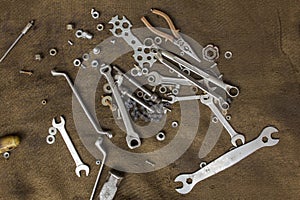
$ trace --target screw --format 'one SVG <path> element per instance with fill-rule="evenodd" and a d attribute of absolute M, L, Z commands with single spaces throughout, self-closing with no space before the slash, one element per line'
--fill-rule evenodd
<path fill-rule="evenodd" d="M 34 73 L 30 71 L 20 70 L 19 73 L 24 74 L 25 74 L 30 76 Z"/>

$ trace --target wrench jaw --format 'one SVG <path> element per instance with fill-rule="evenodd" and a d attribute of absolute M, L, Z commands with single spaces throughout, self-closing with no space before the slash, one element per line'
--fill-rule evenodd
<path fill-rule="evenodd" d="M 176 182 L 180 182 L 182 183 L 182 187 L 181 188 L 177 188 L 175 189 L 178 193 L 182 194 L 186 194 L 190 192 L 193 188 L 195 184 L 194 182 L 193 184 L 193 180 L 191 176 L 189 175 L 184 174 L 177 176 L 175 180 L 173 181 Z"/>
<path fill-rule="evenodd" d="M 89 174 L 89 167 L 86 165 L 82 164 L 82 165 L 77 166 L 75 170 L 76 175 L 79 177 L 81 177 L 81 176 L 80 172 L 83 171 L 85 171 L 86 176 L 90 175 Z"/>
<path fill-rule="evenodd" d="M 260 141 L 264 143 L 264 146 L 272 146 L 276 145 L 279 141 L 279 139 L 276 139 L 272 138 L 272 134 L 278 132 L 278 129 L 274 127 L 270 126 L 265 128 L 264 128 L 259 137 Z"/>
<path fill-rule="evenodd" d="M 126 136 L 126 141 L 128 146 L 130 149 L 134 149 L 140 146 L 141 144 L 140 138 L 129 135 Z"/>
<path fill-rule="evenodd" d="M 64 127 L 65 123 L 65 121 L 63 117 L 61 115 L 60 118 L 60 123 L 57 123 L 54 117 L 52 121 L 52 126 L 55 128 L 59 129 L 60 127 Z"/>
<path fill-rule="evenodd" d="M 234 147 L 235 147 L 239 146 L 237 145 L 237 141 L 240 140 L 242 144 L 245 144 L 245 139 L 244 135 L 240 134 L 236 134 L 238 135 L 234 135 L 231 139 L 231 142 Z"/>

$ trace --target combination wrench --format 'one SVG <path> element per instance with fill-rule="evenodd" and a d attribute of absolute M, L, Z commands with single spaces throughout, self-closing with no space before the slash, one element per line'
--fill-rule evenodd
<path fill-rule="evenodd" d="M 57 72 L 53 70 L 52 69 L 51 74 L 54 76 L 64 76 L 67 81 L 79 103 L 84 111 L 91 124 L 92 124 L 94 128 L 97 133 L 102 135 L 106 135 L 110 138 L 112 138 L 112 134 L 108 132 L 102 131 L 98 124 L 95 120 L 93 116 L 92 116 L 87 108 L 84 103 L 76 88 L 75 88 L 70 79 L 67 75 L 66 73 L 61 72 Z"/>
<path fill-rule="evenodd" d="M 100 73 L 105 76 L 112 90 L 112 93 L 114 97 L 118 107 L 121 113 L 122 118 L 125 126 L 127 135 L 126 137 L 126 141 L 129 148 L 132 149 L 139 147 L 141 144 L 141 142 L 138 134 L 134 129 L 129 115 L 123 101 L 120 93 L 115 83 L 111 73 L 112 69 L 110 65 L 105 65 L 100 67 Z"/>
<path fill-rule="evenodd" d="M 204 94 L 206 95 L 201 95 L 200 102 L 209 107 L 210 109 L 215 115 L 229 134 L 231 138 L 231 142 L 233 146 L 237 147 L 237 141 L 240 139 L 243 145 L 245 143 L 245 139 L 244 135 L 241 134 L 236 132 L 223 115 L 216 105 L 214 104 L 213 99 L 209 94 Z"/>
<path fill-rule="evenodd" d="M 163 50 L 161 50 L 161 54 L 167 58 L 175 62 L 181 66 L 192 71 L 194 73 L 200 76 L 204 79 L 210 82 L 223 89 L 230 97 L 234 97 L 238 96 L 239 92 L 239 89 L 236 87 L 223 82 L 223 81 L 213 76 L 201 69 L 187 62 L 171 53 L 167 51 Z"/>
<path fill-rule="evenodd" d="M 76 166 L 75 172 L 78 177 L 80 177 L 80 171 L 85 171 L 87 177 L 89 174 L 89 167 L 81 161 L 81 160 L 70 138 L 65 128 L 65 121 L 63 117 L 61 115 L 60 117 L 60 123 L 56 123 L 55 118 L 52 121 L 52 126 L 57 129 L 58 129 L 68 149 L 71 154 L 72 157 L 75 162 Z"/>
<path fill-rule="evenodd" d="M 174 104 L 175 102 L 182 101 L 195 100 L 199 100 L 201 97 L 201 95 L 184 96 L 180 96 L 170 95 L 167 97 L 172 99 L 170 100 L 164 99 L 161 101 L 166 102 L 167 102 L 171 104 Z"/>
<path fill-rule="evenodd" d="M 271 127 L 266 127 L 256 139 L 232 150 L 223 155 L 212 162 L 204 166 L 199 170 L 194 173 L 190 174 L 183 174 L 176 177 L 175 182 L 181 182 L 184 186 L 175 190 L 181 194 L 186 194 L 190 192 L 197 183 L 214 175 L 236 164 L 259 149 L 263 147 L 276 145 L 279 141 L 279 139 L 274 139 L 271 135 L 276 132 L 278 132 L 277 128 Z"/>

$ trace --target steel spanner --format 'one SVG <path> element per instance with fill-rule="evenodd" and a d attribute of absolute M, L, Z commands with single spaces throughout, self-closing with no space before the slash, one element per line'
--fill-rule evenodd
<path fill-rule="evenodd" d="M 170 95 L 167 97 L 172 99 L 170 100 L 163 99 L 162 101 L 165 102 L 167 102 L 171 104 L 174 104 L 175 102 L 182 101 L 195 100 L 199 100 L 201 97 L 201 95 L 184 96 L 180 96 Z"/>
<path fill-rule="evenodd" d="M 89 167 L 81 161 L 81 160 L 70 138 L 65 128 L 65 121 L 63 117 L 61 115 L 60 118 L 61 123 L 56 123 L 55 118 L 54 118 L 52 122 L 52 126 L 57 129 L 58 129 L 61 134 L 64 141 L 68 149 L 71 154 L 74 161 L 75 161 L 76 167 L 75 172 L 78 177 L 80 177 L 80 171 L 85 171 L 87 177 L 89 174 Z"/>
<path fill-rule="evenodd" d="M 223 155 L 212 162 L 206 165 L 199 170 L 194 173 L 190 174 L 183 174 L 176 177 L 175 182 L 181 182 L 184 186 L 181 188 L 177 188 L 176 191 L 181 194 L 186 194 L 190 192 L 197 183 L 214 175 L 234 165 L 240 161 L 253 153 L 257 150 L 263 147 L 276 145 L 279 141 L 279 139 L 274 139 L 271 137 L 272 133 L 278 132 L 277 128 L 271 127 L 266 127 L 256 139 L 243 145 L 236 148 Z"/>
<path fill-rule="evenodd" d="M 100 73 L 104 75 L 106 78 L 112 90 L 112 93 L 114 97 L 119 109 L 121 113 L 122 118 L 125 126 L 127 135 L 126 137 L 126 141 L 129 148 L 132 149 L 139 147 L 141 144 L 141 142 L 139 136 L 134 129 L 131 121 L 126 108 L 123 101 L 120 93 L 117 87 L 111 74 L 111 71 L 112 69 L 110 65 L 105 65 L 100 67 Z"/>
<path fill-rule="evenodd" d="M 241 134 L 236 132 L 226 119 L 221 112 L 214 103 L 213 100 L 213 98 L 208 94 L 204 94 L 206 95 L 201 95 L 200 101 L 211 109 L 211 110 L 216 116 L 227 131 L 231 137 L 231 142 L 233 145 L 233 146 L 237 147 L 237 141 L 240 140 L 243 144 L 245 143 L 245 139 L 244 135 Z"/>

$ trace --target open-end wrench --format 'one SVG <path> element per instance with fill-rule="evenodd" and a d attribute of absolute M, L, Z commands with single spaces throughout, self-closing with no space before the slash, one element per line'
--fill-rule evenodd
<path fill-rule="evenodd" d="M 157 72 L 156 71 L 152 71 L 147 75 L 147 79 L 149 83 L 149 85 L 154 86 L 156 86 L 162 84 L 176 84 L 188 86 L 193 85 L 190 82 L 183 78 L 173 77 L 163 76 Z"/>
<path fill-rule="evenodd" d="M 167 97 L 172 99 L 170 100 L 164 99 L 161 101 L 166 102 L 167 102 L 171 104 L 174 104 L 175 102 L 182 101 L 195 100 L 199 100 L 201 97 L 201 95 L 184 96 L 180 96 L 170 95 Z"/>
<path fill-rule="evenodd" d="M 233 145 L 233 146 L 237 147 L 237 141 L 240 140 L 243 144 L 245 143 L 245 139 L 244 135 L 241 134 L 236 132 L 223 115 L 216 105 L 214 104 L 213 99 L 209 94 L 204 94 L 206 95 L 201 95 L 200 102 L 207 106 L 208 106 L 215 115 L 216 116 L 227 131 L 231 137 L 231 142 Z"/>
<path fill-rule="evenodd" d="M 57 72 L 53 70 L 52 69 L 51 74 L 54 76 L 64 76 L 67 81 L 79 103 L 84 111 L 87 117 L 93 126 L 95 130 L 98 134 L 105 135 L 106 135 L 110 138 L 112 138 L 112 134 L 108 132 L 102 131 L 98 124 L 95 120 L 93 116 L 92 116 L 87 108 L 84 103 L 76 88 L 75 88 L 70 79 L 67 75 L 66 73 L 61 72 Z"/>
<path fill-rule="evenodd" d="M 194 173 L 190 174 L 182 174 L 176 177 L 175 182 L 181 182 L 184 186 L 181 188 L 177 188 L 176 191 L 181 194 L 186 194 L 190 192 L 197 183 L 214 175 L 236 164 L 259 149 L 263 147 L 276 145 L 280 140 L 272 138 L 272 133 L 278 132 L 277 128 L 271 127 L 266 127 L 256 139 L 232 150 L 223 155 L 212 162 L 206 165 L 199 170 Z"/>
<path fill-rule="evenodd" d="M 102 137 L 98 137 L 100 138 L 95 142 L 95 146 L 98 148 L 101 153 L 102 153 L 103 157 L 100 167 L 95 183 L 90 197 L 90 200 L 93 200 L 94 195 L 100 178 L 104 165 L 104 164 L 106 160 L 106 156 L 107 156 L 106 152 L 103 148 L 102 145 L 103 139 Z"/>
<path fill-rule="evenodd" d="M 163 50 L 161 50 L 162 55 L 175 62 L 181 66 L 190 70 L 196 74 L 200 76 L 210 82 L 216 85 L 226 91 L 226 92 L 230 97 L 234 97 L 238 96 L 239 92 L 239 89 L 236 87 L 223 82 L 223 81 L 213 76 L 201 69 L 193 65 L 178 57 L 170 52 Z"/>
<path fill-rule="evenodd" d="M 121 113 L 122 118 L 125 126 L 127 135 L 126 137 L 126 141 L 129 148 L 132 149 L 139 147 L 141 144 L 141 142 L 138 134 L 134 129 L 130 118 L 126 108 L 123 101 L 120 93 L 117 87 L 111 74 L 111 71 L 112 69 L 110 65 L 105 65 L 100 67 L 100 73 L 103 74 L 106 78 L 112 90 L 112 93 L 114 97 L 118 107 Z"/>
<path fill-rule="evenodd" d="M 60 118 L 61 123 L 56 123 L 55 118 L 54 118 L 52 122 L 52 126 L 57 129 L 58 129 L 61 134 L 64 141 L 68 149 L 71 154 L 74 161 L 75 161 L 76 167 L 75 171 L 77 176 L 80 177 L 80 171 L 85 171 L 87 177 L 89 174 L 89 167 L 81 161 L 81 160 L 70 138 L 65 128 L 65 121 L 63 117 L 61 115 Z"/>

